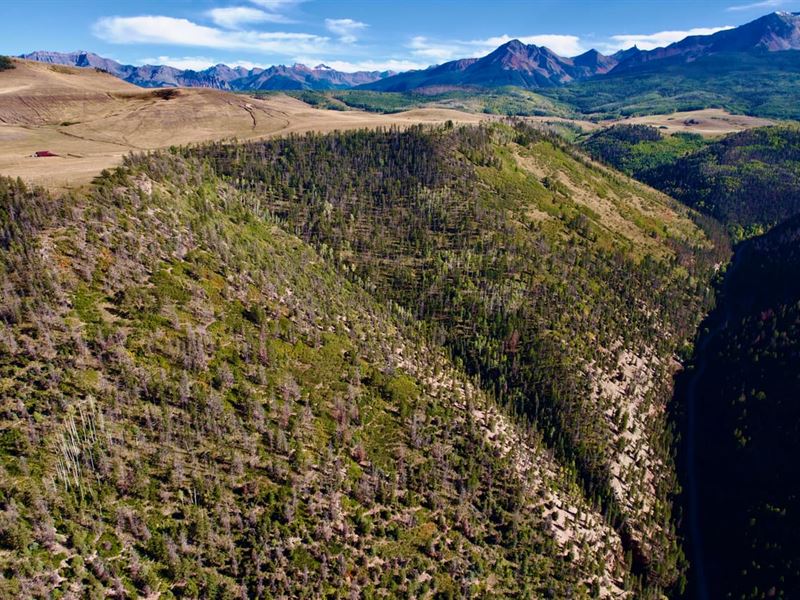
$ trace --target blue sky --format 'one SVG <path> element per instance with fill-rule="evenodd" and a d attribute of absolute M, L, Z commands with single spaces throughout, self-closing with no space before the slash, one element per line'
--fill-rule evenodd
<path fill-rule="evenodd" d="M 635 44 L 644 49 L 665 45 L 694 33 L 710 33 L 718 29 L 738 25 L 775 10 L 800 10 L 800 0 L 488 0 L 336 0 L 79 0 L 3 0 L 3 17 L 0 26 L 0 54 L 18 54 L 35 50 L 89 50 L 127 64 L 168 64 L 182 68 L 203 68 L 222 62 L 230 65 L 263 66 L 300 62 L 312 65 L 323 63 L 345 71 L 419 68 L 460 57 L 481 56 L 513 37 L 544 46 L 570 57 L 592 48 L 608 53 Z"/>

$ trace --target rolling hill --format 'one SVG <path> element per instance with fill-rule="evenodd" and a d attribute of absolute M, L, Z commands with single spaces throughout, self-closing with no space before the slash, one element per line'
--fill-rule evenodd
<path fill-rule="evenodd" d="M 800 51 L 767 52 L 755 50 L 748 52 L 727 52 L 700 57 L 690 62 L 668 60 L 646 63 L 634 69 L 612 72 L 607 75 L 556 88 L 543 89 L 539 92 L 587 117 L 603 119 L 640 115 L 661 114 L 710 108 L 722 108 L 734 113 L 779 119 L 800 119 L 800 110 L 794 100 L 800 93 Z"/>
<path fill-rule="evenodd" d="M 13 59 L 14 68 L 0 72 L 0 173 L 54 186 L 87 182 L 104 168 L 115 166 L 127 152 L 214 139 L 234 138 L 247 139 L 298 131 L 346 129 L 394 125 L 407 126 L 414 123 L 477 122 L 481 117 L 456 111 L 436 109 L 413 110 L 387 116 L 354 111 L 346 112 L 315 109 L 300 101 L 283 95 L 255 98 L 212 89 L 192 88 L 143 89 L 93 69 L 70 67 Z M 46 159 L 31 158 L 33 152 L 45 150 L 58 156 Z"/>

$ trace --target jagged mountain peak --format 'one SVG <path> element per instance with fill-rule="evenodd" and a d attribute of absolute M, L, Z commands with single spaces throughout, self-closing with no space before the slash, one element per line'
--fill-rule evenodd
<path fill-rule="evenodd" d="M 578 66 L 582 66 L 594 69 L 595 72 L 605 72 L 617 64 L 618 60 L 615 56 L 607 56 L 595 49 L 591 49 L 586 52 L 572 59 L 573 63 Z"/>
<path fill-rule="evenodd" d="M 362 86 L 368 89 L 391 91 L 403 91 L 444 86 L 479 87 L 517 86 L 531 89 L 556 86 L 600 73 L 605 73 L 617 63 L 613 60 L 598 53 L 573 59 L 561 57 L 547 47 L 524 43 L 517 38 L 506 42 L 487 55 L 480 58 L 455 60 L 420 71 L 407 72 Z"/>
<path fill-rule="evenodd" d="M 510 51 L 521 51 L 527 49 L 527 45 L 518 39 L 515 38 L 501 45 L 498 50 L 502 49 L 506 49 Z"/>
<path fill-rule="evenodd" d="M 542 55 L 559 56 L 549 49 L 543 46 L 538 46 L 534 44 L 526 44 L 517 39 L 513 39 L 505 43 L 483 58 L 482 60 L 500 57 L 521 57 L 530 58 Z"/>
<path fill-rule="evenodd" d="M 612 57 L 616 58 L 616 59 L 621 61 L 626 59 L 633 55 L 638 54 L 642 52 L 635 43 L 632 47 L 626 49 L 622 49 L 613 54 Z"/>
<path fill-rule="evenodd" d="M 800 12 L 780 11 L 775 11 L 766 17 L 775 16 L 785 21 L 795 21 L 800 16 Z"/>
<path fill-rule="evenodd" d="M 800 50 L 800 14 L 787 12 L 773 12 L 738 27 L 725 29 L 709 35 L 699 35 L 691 36 L 662 48 L 658 48 L 648 51 L 639 51 L 621 59 L 615 70 L 625 70 L 664 59 L 691 61 L 704 56 L 728 52 L 739 52 Z"/>

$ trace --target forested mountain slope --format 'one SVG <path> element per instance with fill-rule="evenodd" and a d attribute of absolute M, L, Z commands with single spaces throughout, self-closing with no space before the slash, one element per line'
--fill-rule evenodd
<path fill-rule="evenodd" d="M 676 487 L 665 404 L 671 393 L 672 358 L 691 334 L 707 300 L 709 272 L 720 255 L 683 209 L 669 199 L 587 160 L 560 142 L 519 125 L 475 128 L 341 133 L 228 145 L 216 144 L 132 157 L 120 171 L 104 174 L 88 192 L 52 197 L 5 179 L 0 187 L 2 282 L 0 338 L 2 592 L 11 596 L 170 595 L 185 597 L 404 595 L 549 597 L 655 596 L 680 586 L 684 563 L 676 536 L 672 500 Z"/>
<path fill-rule="evenodd" d="M 728 225 L 735 239 L 762 232 L 800 212 L 800 129 L 795 126 L 762 127 L 730 135 L 712 142 L 705 142 L 693 136 L 662 136 L 655 128 L 639 126 L 616 126 L 592 135 L 585 143 L 585 148 L 593 155 Z"/>
<path fill-rule="evenodd" d="M 393 299 L 430 326 L 432 331 L 499 400 L 532 420 L 561 461 L 573 465 L 587 496 L 596 499 L 625 540 L 635 571 L 651 586 L 671 585 L 679 576 L 681 560 L 674 535 L 670 498 L 675 489 L 664 405 L 669 396 L 673 355 L 693 329 L 707 293 L 707 271 L 716 258 L 706 238 L 673 201 L 584 159 L 554 139 L 520 125 L 436 131 L 286 139 L 242 145 L 212 145 L 188 151 L 206 162 L 292 230 L 363 281 L 380 297 Z"/>
<path fill-rule="evenodd" d="M 534 434 L 504 415 L 401 311 L 391 311 L 337 274 L 321 256 L 259 215 L 245 198 L 195 164 L 153 156 L 146 170 L 139 166 L 104 177 L 87 197 L 57 199 L 5 179 L 0 186 L 2 205 L 2 427 L 1 596 L 46 598 L 58 593 L 80 597 L 129 596 L 194 597 L 373 595 L 378 587 L 392 594 L 586 596 L 593 590 L 618 595 L 625 571 L 622 545 Z"/>
<path fill-rule="evenodd" d="M 795 100 L 800 90 L 800 51 L 791 50 L 782 52 L 751 51 L 737 52 L 724 52 L 698 58 L 689 62 L 670 60 L 658 60 L 629 70 L 625 70 L 555 88 L 542 89 L 540 93 L 573 107 L 580 114 L 604 118 L 650 114 L 661 114 L 713 107 L 726 109 L 734 113 L 781 119 L 800 119 L 800 108 Z"/>
<path fill-rule="evenodd" d="M 591 153 L 721 220 L 739 244 L 720 288 L 717 307 L 699 333 L 694 366 L 679 397 L 695 417 L 694 461 L 696 494 L 699 510 L 696 549 L 703 557 L 704 580 L 711 598 L 792 598 L 800 592 L 800 559 L 797 549 L 798 530 L 797 449 L 798 414 L 794 402 L 798 394 L 800 279 L 800 220 L 800 169 L 797 127 L 769 127 L 750 130 L 710 142 L 688 137 L 664 137 L 654 128 L 617 126 L 591 135 L 584 145 Z"/>
<path fill-rule="evenodd" d="M 700 136 L 689 134 L 666 135 L 654 126 L 639 124 L 617 124 L 593 133 L 583 140 L 582 147 L 594 158 L 612 166 L 629 175 L 640 180 L 645 180 L 653 169 L 666 165 L 673 165 L 678 158 L 700 149 L 710 142 Z"/>
<path fill-rule="evenodd" d="M 796 217 L 755 240 L 742 243 L 729 274 L 717 310 L 709 321 L 716 334 L 710 338 L 705 354 L 706 368 L 699 382 L 698 429 L 705 433 L 698 441 L 701 518 L 705 531 L 704 542 L 711 597 L 750 598 L 795 598 L 800 592 L 800 554 L 796 543 L 800 534 L 800 496 L 798 463 L 800 414 L 797 403 L 800 391 L 800 220 Z"/>

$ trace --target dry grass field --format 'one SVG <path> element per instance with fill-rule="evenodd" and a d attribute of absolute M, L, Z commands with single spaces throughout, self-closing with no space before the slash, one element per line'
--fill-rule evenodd
<path fill-rule="evenodd" d="M 651 126 L 661 129 L 664 134 L 687 133 L 693 133 L 708 137 L 714 137 L 758 127 L 773 125 L 777 122 L 769 119 L 742 115 L 735 115 L 723 109 L 712 108 L 700 110 L 599 121 L 593 121 L 551 116 L 539 116 L 525 117 L 525 120 L 533 124 L 548 125 L 563 123 L 570 123 L 579 127 L 584 133 L 588 133 L 618 124 L 642 124 Z"/>
<path fill-rule="evenodd" d="M 257 98 L 203 88 L 143 89 L 93 69 L 74 68 L 14 59 L 15 69 L 0 72 L 0 173 L 51 187 L 67 187 L 86 183 L 104 168 L 113 167 L 129 152 L 218 139 L 251 139 L 295 132 L 324 131 L 422 123 L 434 124 L 450 120 L 460 123 L 476 123 L 487 116 L 443 108 L 422 108 L 391 114 L 317 109 L 289 96 L 279 95 Z M 641 123 L 663 128 L 667 134 L 683 131 L 712 136 L 770 124 L 769 120 L 730 114 L 718 108 L 690 112 L 640 117 L 598 124 L 579 120 L 570 121 L 587 131 L 616 123 Z M 545 123 L 570 120 L 554 117 L 534 117 L 529 120 Z M 36 151 L 48 151 L 58 156 L 39 158 L 32 156 Z"/>
<path fill-rule="evenodd" d="M 734 115 L 722 109 L 705 109 L 701 110 L 660 115 L 652 115 L 628 118 L 604 123 L 604 125 L 621 124 L 642 124 L 660 128 L 667 133 L 694 133 L 709 137 L 717 136 L 763 126 L 773 125 L 775 122 L 768 119 L 743 115 Z"/>
<path fill-rule="evenodd" d="M 594 121 L 551 116 L 536 116 L 524 117 L 525 121 L 543 126 L 564 123 L 570 123 L 579 127 L 585 134 L 618 124 L 642 124 L 651 126 L 661 129 L 663 133 L 670 135 L 677 133 L 693 133 L 708 137 L 714 137 L 758 127 L 774 125 L 776 121 L 752 116 L 732 114 L 723 109 L 702 109 L 700 110 L 656 115 L 652 115 L 600 121 Z"/>
<path fill-rule="evenodd" d="M 0 174 L 15 176 L 50 187 L 74 186 L 87 182 L 103 169 L 116 165 L 128 152 L 167 147 L 171 145 L 230 138 L 247 139 L 298 132 L 443 122 L 478 122 L 482 116 L 445 109 L 419 109 L 391 115 L 383 115 L 358 111 L 344 112 L 315 109 L 300 101 L 283 95 L 260 99 L 210 89 L 192 88 L 152 90 L 140 88 L 98 71 L 15 60 L 16 69 L 0 72 Z M 32 156 L 36 151 L 50 151 L 58 156 L 39 158 Z"/>

